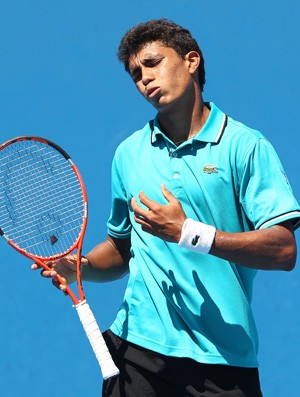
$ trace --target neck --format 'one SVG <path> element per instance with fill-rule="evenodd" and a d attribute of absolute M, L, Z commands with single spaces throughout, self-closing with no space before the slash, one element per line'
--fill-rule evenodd
<path fill-rule="evenodd" d="M 160 112 L 158 116 L 160 124 L 162 130 L 177 146 L 185 141 L 190 139 L 198 133 L 204 125 L 208 117 L 210 111 L 204 104 L 200 91 L 198 97 L 194 98 L 193 99 L 192 103 L 181 104 L 174 109 L 168 112 Z"/>

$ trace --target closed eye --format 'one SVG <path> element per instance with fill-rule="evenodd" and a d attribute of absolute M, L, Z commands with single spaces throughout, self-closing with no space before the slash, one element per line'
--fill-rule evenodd
<path fill-rule="evenodd" d="M 136 83 L 141 80 L 142 75 L 141 70 L 141 68 L 137 67 L 138 68 L 134 68 L 130 73 L 131 76 L 133 81 L 135 82 L 133 83 Z"/>
<path fill-rule="evenodd" d="M 148 58 L 150 59 L 145 59 L 143 62 L 143 64 L 145 67 L 152 68 L 159 64 L 161 62 L 162 58 Z"/>
<path fill-rule="evenodd" d="M 151 69 L 155 67 L 161 62 L 163 58 L 161 57 L 159 58 L 147 58 L 142 61 L 142 65 L 146 68 L 150 68 Z M 141 80 L 142 76 L 142 71 L 141 67 L 137 66 L 130 71 L 130 74 L 134 82 L 135 83 L 136 83 Z"/>

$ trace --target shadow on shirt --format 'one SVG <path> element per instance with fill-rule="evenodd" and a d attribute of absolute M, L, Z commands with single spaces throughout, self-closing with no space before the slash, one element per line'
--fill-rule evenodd
<path fill-rule="evenodd" d="M 212 344 L 221 356 L 230 364 L 233 358 L 242 357 L 247 360 L 246 356 L 250 354 L 252 361 L 255 359 L 251 353 L 256 350 L 250 337 L 241 325 L 227 323 L 223 318 L 220 310 L 201 281 L 196 271 L 193 271 L 193 278 L 199 294 L 199 313 L 193 313 L 186 304 L 182 296 L 173 271 L 169 270 L 169 279 L 172 284 L 168 286 L 165 281 L 161 284 L 166 297 L 167 303 L 174 327 L 179 330 L 186 330 L 197 345 L 199 345 L 203 352 L 209 353 Z M 224 290 L 224 295 L 226 294 L 226 290 Z M 230 310 L 235 310 L 235 307 Z"/>

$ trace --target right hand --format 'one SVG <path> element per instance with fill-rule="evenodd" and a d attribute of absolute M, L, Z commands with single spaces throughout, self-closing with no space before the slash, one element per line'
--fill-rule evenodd
<path fill-rule="evenodd" d="M 66 291 L 66 285 L 73 283 L 76 279 L 76 267 L 77 255 L 68 255 L 60 259 L 53 261 L 47 262 L 47 266 L 51 269 L 50 271 L 46 270 L 42 270 L 41 273 L 42 276 L 48 278 L 52 278 L 52 283 L 58 288 L 64 292 Z M 33 264 L 31 267 L 32 270 L 36 270 L 42 268 L 37 264 Z M 85 258 L 82 258 L 81 263 L 85 264 L 89 261 Z M 58 275 L 61 279 L 62 283 L 57 280 Z"/>

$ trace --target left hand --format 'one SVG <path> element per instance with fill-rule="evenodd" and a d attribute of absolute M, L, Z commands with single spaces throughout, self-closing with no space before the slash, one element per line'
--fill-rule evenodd
<path fill-rule="evenodd" d="M 166 187 L 162 184 L 161 189 L 164 196 L 168 202 L 166 205 L 160 204 L 147 197 L 143 191 L 139 195 L 140 202 L 149 209 L 144 209 L 139 206 L 135 198 L 131 199 L 131 205 L 134 212 L 134 218 L 136 222 L 142 226 L 142 230 L 162 239 L 169 242 L 177 242 L 180 240 L 183 223 L 187 217 L 184 212 L 181 204 Z"/>
<path fill-rule="evenodd" d="M 52 261 L 47 262 L 47 266 L 51 269 L 47 270 L 41 269 L 41 276 L 43 277 L 52 279 L 53 285 L 64 292 L 66 291 L 66 285 L 72 283 L 76 280 L 77 276 L 76 267 L 77 259 L 77 255 L 70 254 L 62 258 Z M 32 270 L 37 270 L 42 268 L 38 264 L 34 263 L 31 267 Z M 81 264 L 87 265 L 88 261 L 84 256 L 81 260 Z M 58 282 L 57 276 L 59 276 L 62 283 Z"/>

